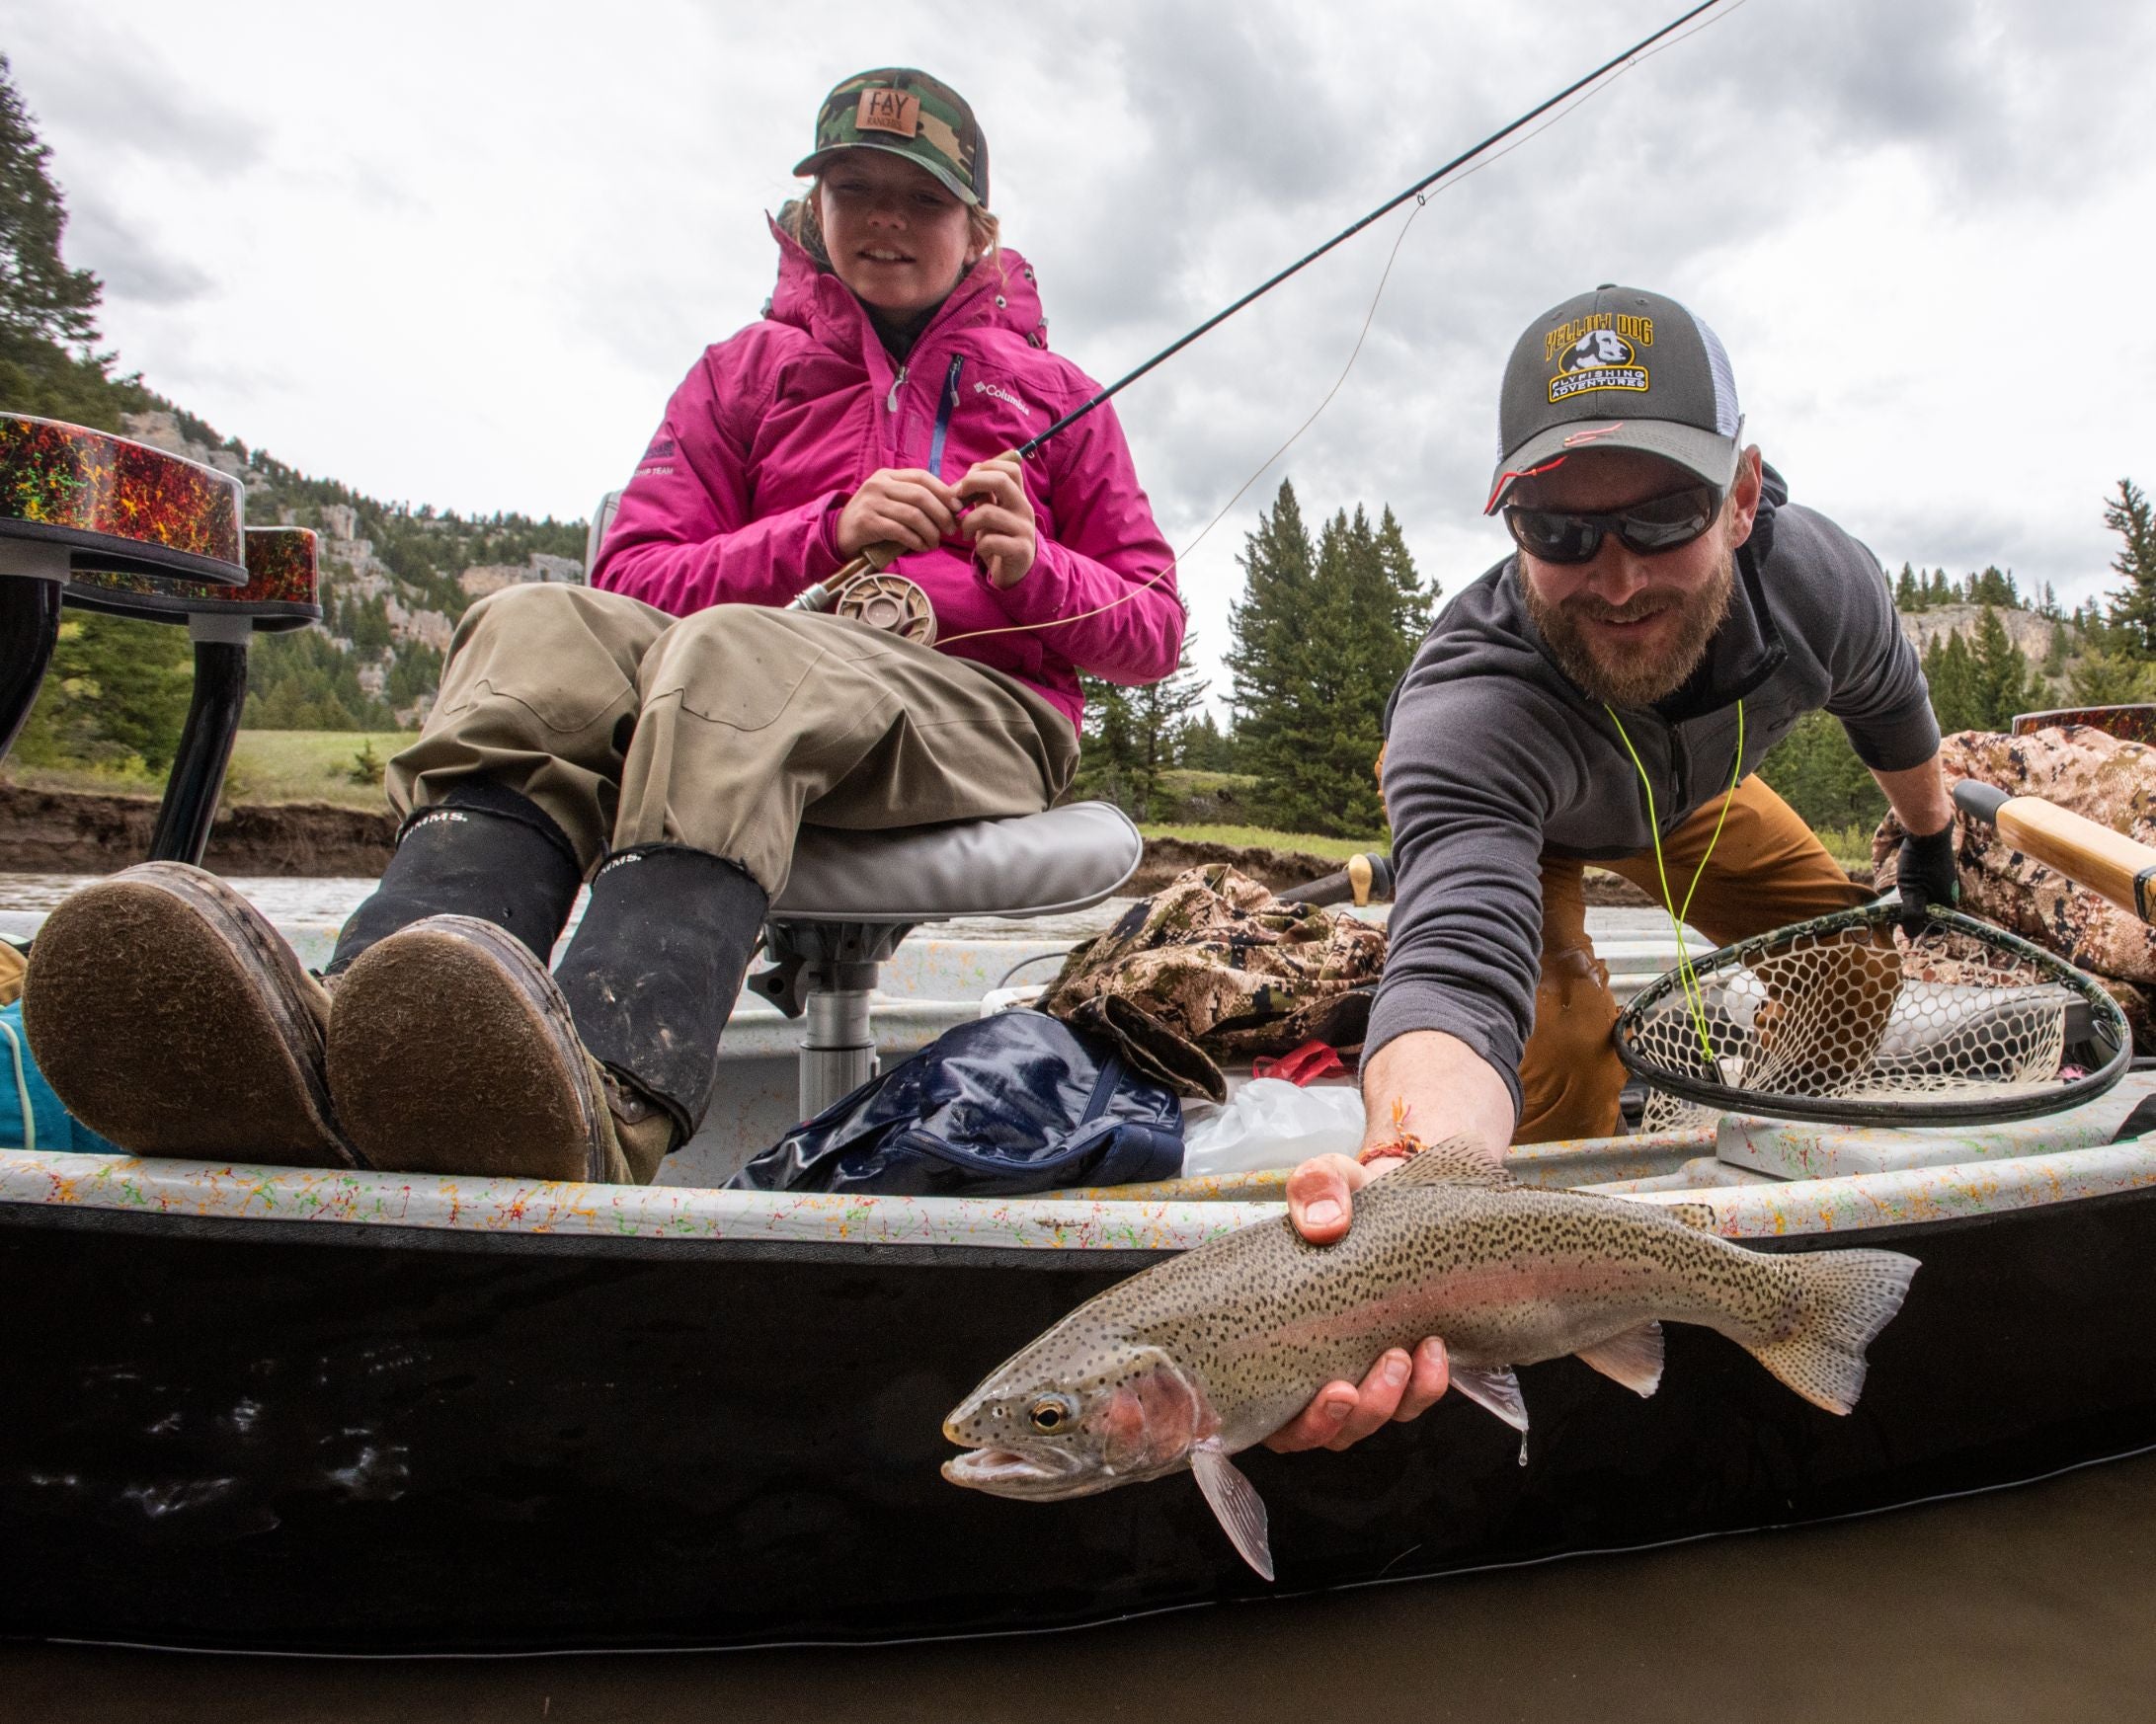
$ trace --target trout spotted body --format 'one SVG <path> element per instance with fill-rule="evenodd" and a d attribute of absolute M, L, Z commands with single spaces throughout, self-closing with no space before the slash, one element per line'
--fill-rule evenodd
<path fill-rule="evenodd" d="M 1831 1412 L 1847 1413 L 1863 1387 L 1865 1347 L 1898 1308 L 1917 1264 L 1899 1253 L 1860 1250 L 1775 1255 L 1746 1250 L 1703 1230 L 1708 1212 L 1521 1186 L 1463 1141 L 1437 1144 L 1358 1194 L 1353 1227 L 1337 1245 L 1311 1246 L 1284 1219 L 1245 1228 L 1141 1273 L 1087 1301 L 991 1374 L 945 1422 L 945 1435 L 972 1451 L 944 1464 L 953 1482 L 1002 1495 L 1050 1499 L 1090 1493 L 1190 1467 L 1240 1552 L 1271 1579 L 1262 1503 L 1227 1457 L 1279 1430 L 1328 1381 L 1358 1380 L 1381 1354 L 1436 1334 L 1446 1342 L 1453 1386 L 1524 1433 L 1528 1423 L 1512 1369 L 1571 1353 L 1641 1395 L 1652 1394 L 1662 1371 L 1661 1319 L 1705 1324 L 1735 1340 L 1798 1394 Z"/>

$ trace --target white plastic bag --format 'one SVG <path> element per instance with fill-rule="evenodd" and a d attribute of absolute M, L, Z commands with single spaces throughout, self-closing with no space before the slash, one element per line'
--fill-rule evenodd
<path fill-rule="evenodd" d="M 1290 1167 L 1311 1156 L 1332 1152 L 1355 1153 L 1361 1146 L 1366 1117 L 1359 1092 L 1348 1084 L 1302 1087 L 1278 1078 L 1261 1078 L 1242 1084 L 1217 1113 L 1186 1130 L 1183 1176 L 1192 1177 Z"/>

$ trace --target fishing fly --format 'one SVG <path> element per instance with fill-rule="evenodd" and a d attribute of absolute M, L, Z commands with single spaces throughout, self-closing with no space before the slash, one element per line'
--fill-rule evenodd
<path fill-rule="evenodd" d="M 1332 402 L 1359 357 L 1406 233 L 1431 198 L 1540 133 L 1643 61 L 1720 20 L 1714 18 L 1685 29 L 1718 6 L 1725 18 L 1748 1 L 1702 0 L 1686 11 L 1441 165 L 1170 343 L 1009 452 L 1020 461 L 1033 458 L 1044 445 L 1195 342 L 1412 198 L 1416 205 L 1396 238 L 1354 345 L 1338 377 L 1306 420 L 1243 483 L 1198 534 L 1156 573 L 1106 604 L 1045 621 L 978 630 L 938 641 L 932 604 L 918 586 L 887 570 L 905 548 L 889 541 L 868 546 L 830 577 L 806 589 L 787 608 L 836 612 L 892 632 L 924 646 L 945 646 L 1004 633 L 1032 633 L 1080 621 L 1134 600 L 1168 576 L 1205 539 L 1256 481 L 1294 445 Z"/>

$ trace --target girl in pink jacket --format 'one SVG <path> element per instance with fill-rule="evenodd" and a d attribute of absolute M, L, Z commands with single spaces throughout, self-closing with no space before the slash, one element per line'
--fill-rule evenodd
<path fill-rule="evenodd" d="M 1049 352 L 1031 268 L 997 244 L 984 140 L 957 93 L 918 71 L 885 68 L 843 81 L 820 110 L 808 196 L 781 215 L 778 286 L 760 322 L 707 351 L 676 393 L 622 499 L 587 587 L 523 586 L 489 596 L 465 613 L 423 736 L 389 766 L 390 801 L 407 819 L 379 889 L 348 921 L 322 983 L 305 974 L 264 919 L 212 877 L 165 863 L 129 871 L 70 899 L 40 932 L 36 976 L 62 1043 L 78 1020 L 95 1048 L 38 1050 L 47 1065 L 85 1073 L 70 1109 L 131 1151 L 238 1150 L 266 1160 L 580 1180 L 646 1180 L 704 1114 L 717 1073 L 717 1043 L 803 823 L 865 829 L 1040 812 L 1065 789 L 1077 762 L 1080 670 L 1120 683 L 1156 681 L 1177 666 L 1183 623 L 1171 567 L 1112 412 L 1101 408 L 1022 461 L 1009 452 L 1097 391 L 1085 374 Z M 781 607 L 875 543 L 900 547 L 895 569 L 923 588 L 937 617 L 935 650 L 849 620 Z M 124 1048 L 68 999 L 136 1001 Z M 554 974 L 547 959 L 585 879 L 592 898 Z M 184 1028 L 207 1016 L 221 1025 L 214 1058 Z"/>

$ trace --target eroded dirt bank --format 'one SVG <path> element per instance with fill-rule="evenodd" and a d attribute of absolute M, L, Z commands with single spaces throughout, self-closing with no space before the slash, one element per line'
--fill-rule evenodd
<path fill-rule="evenodd" d="M 219 810 L 204 864 L 227 875 L 299 877 L 379 875 L 389 858 L 395 826 L 392 815 L 323 804 L 229 805 Z M 108 873 L 145 858 L 158 805 L 148 798 L 48 791 L 0 784 L 0 868 L 17 872 Z"/>

